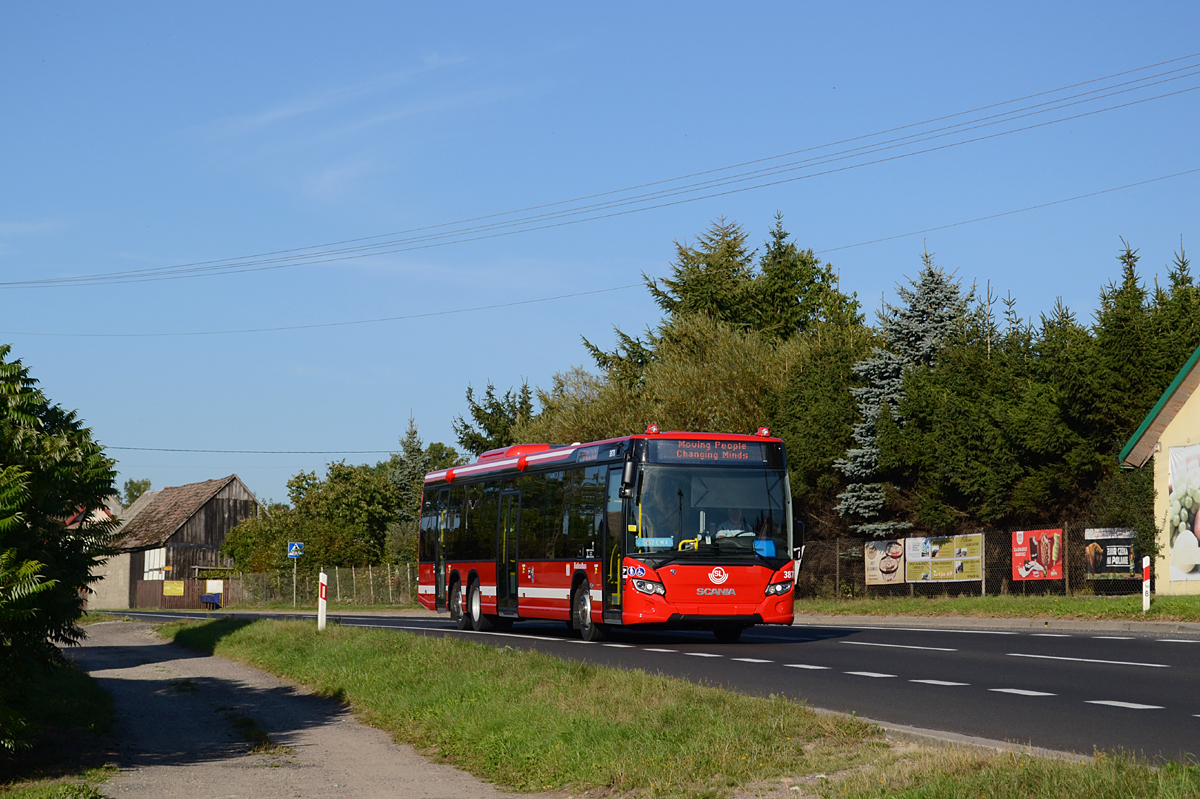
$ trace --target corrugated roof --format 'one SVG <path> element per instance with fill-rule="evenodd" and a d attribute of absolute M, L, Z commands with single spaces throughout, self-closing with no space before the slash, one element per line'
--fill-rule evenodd
<path fill-rule="evenodd" d="M 1123 448 L 1119 456 L 1119 463 L 1140 468 L 1152 455 L 1161 435 L 1200 384 L 1200 347 L 1197 347 L 1150 412 Z"/>
<path fill-rule="evenodd" d="M 120 550 L 132 550 L 161 546 L 173 534 L 212 497 L 236 479 L 236 474 L 228 477 L 168 488 L 144 494 L 128 508 L 115 546 Z"/>

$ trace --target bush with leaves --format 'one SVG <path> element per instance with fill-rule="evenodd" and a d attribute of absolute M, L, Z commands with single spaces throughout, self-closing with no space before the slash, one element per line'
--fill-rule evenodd
<path fill-rule="evenodd" d="M 12 749 L 21 743 L 21 722 L 13 716 L 7 697 L 20 690 L 22 677 L 34 669 L 51 667 L 63 661 L 58 647 L 77 643 L 84 633 L 77 625 L 94 569 L 108 553 L 113 525 L 86 521 L 91 510 L 104 508 L 106 498 L 114 494 L 114 466 L 76 414 L 49 401 L 21 360 L 9 360 L 11 346 L 0 345 L 0 584 L 0 690 L 0 748 Z M 69 530 L 63 521 L 83 510 L 84 523 Z"/>

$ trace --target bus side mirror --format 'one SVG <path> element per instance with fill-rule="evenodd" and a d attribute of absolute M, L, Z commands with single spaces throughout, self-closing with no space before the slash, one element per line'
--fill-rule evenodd
<path fill-rule="evenodd" d="M 799 568 L 802 562 L 805 547 L 802 545 L 793 549 L 793 553 L 794 559 L 796 563 L 796 567 Z"/>
<path fill-rule="evenodd" d="M 619 496 L 624 499 L 633 498 L 636 481 L 636 464 L 631 460 L 627 460 L 624 465 L 621 481 Z"/>

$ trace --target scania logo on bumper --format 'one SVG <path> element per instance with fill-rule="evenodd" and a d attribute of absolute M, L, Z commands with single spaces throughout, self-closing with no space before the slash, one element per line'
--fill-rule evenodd
<path fill-rule="evenodd" d="M 731 588 L 697 588 L 696 592 L 698 596 L 731 596 L 736 595 L 735 589 Z"/>
<path fill-rule="evenodd" d="M 718 566 L 713 569 L 708 575 L 710 581 L 717 585 L 721 585 L 728 579 L 729 575 L 722 567 Z"/>

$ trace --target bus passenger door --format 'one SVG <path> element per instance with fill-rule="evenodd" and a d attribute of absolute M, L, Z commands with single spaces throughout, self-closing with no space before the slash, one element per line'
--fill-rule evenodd
<path fill-rule="evenodd" d="M 497 537 L 497 614 L 503 616 L 516 616 L 518 611 L 518 547 L 521 495 L 520 491 L 509 491 L 501 493 Z"/>
<path fill-rule="evenodd" d="M 435 607 L 437 611 L 447 610 L 446 562 L 445 551 L 445 536 L 448 525 L 447 511 L 449 496 L 449 489 L 442 489 L 438 495 L 436 508 L 437 516 L 437 531 L 435 549 Z"/>
<path fill-rule="evenodd" d="M 621 617 L 621 600 L 623 551 L 622 542 L 625 535 L 626 523 L 625 502 L 620 495 L 622 468 L 613 468 L 608 471 L 604 532 L 604 539 L 602 547 L 603 559 L 603 607 L 606 620 L 612 615 L 613 620 L 620 622 Z"/>

